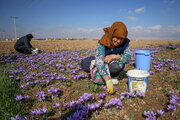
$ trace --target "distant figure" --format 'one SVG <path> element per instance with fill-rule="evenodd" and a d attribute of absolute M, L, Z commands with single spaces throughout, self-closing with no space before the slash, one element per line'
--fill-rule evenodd
<path fill-rule="evenodd" d="M 14 46 L 14 49 L 19 52 L 22 53 L 27 54 L 31 54 L 35 52 L 33 51 L 35 48 L 34 49 L 30 43 L 31 39 L 34 38 L 32 34 L 26 34 L 28 35 L 24 36 L 17 40 L 17 41 Z"/>

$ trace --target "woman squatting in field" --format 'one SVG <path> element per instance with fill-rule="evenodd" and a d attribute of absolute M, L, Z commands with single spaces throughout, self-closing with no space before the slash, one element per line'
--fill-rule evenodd
<path fill-rule="evenodd" d="M 92 60 L 91 63 L 90 68 L 91 78 L 95 84 L 106 84 L 107 88 L 107 92 L 110 94 L 114 94 L 113 87 L 114 89 L 113 84 L 117 84 L 118 82 L 119 73 L 124 69 L 125 64 L 130 62 L 131 58 L 131 54 L 129 48 L 129 44 L 130 40 L 127 38 L 128 32 L 126 26 L 123 22 L 114 22 L 111 27 L 104 28 L 105 33 L 99 41 L 97 47 L 95 58 L 95 60 Z"/>

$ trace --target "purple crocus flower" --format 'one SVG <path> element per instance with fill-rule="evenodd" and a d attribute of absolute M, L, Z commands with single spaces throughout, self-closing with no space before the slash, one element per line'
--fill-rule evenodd
<path fill-rule="evenodd" d="M 19 88 L 21 88 L 21 89 L 25 87 L 24 85 L 20 85 Z"/>
<path fill-rule="evenodd" d="M 167 110 L 171 112 L 175 110 L 176 108 L 176 106 L 170 104 L 170 105 L 167 106 Z"/>
<path fill-rule="evenodd" d="M 171 90 L 168 92 L 172 95 L 176 95 L 173 93 L 175 92 Z"/>
<path fill-rule="evenodd" d="M 81 99 L 85 102 L 89 100 L 92 96 L 92 94 L 84 93 L 81 97 L 80 95 L 80 99 Z"/>
<path fill-rule="evenodd" d="M 116 105 L 117 102 L 119 102 L 119 99 L 115 98 L 111 98 L 113 99 L 110 99 L 109 104 L 113 106 Z"/>
<path fill-rule="evenodd" d="M 105 97 L 105 93 L 101 93 L 98 95 L 100 99 L 104 99 Z"/>
<path fill-rule="evenodd" d="M 55 103 L 53 107 L 53 108 L 57 108 L 60 107 L 60 103 Z"/>
<path fill-rule="evenodd" d="M 110 104 L 106 103 L 105 102 L 104 107 L 108 108 L 109 106 L 110 108 Z"/>
<path fill-rule="evenodd" d="M 14 76 L 13 75 L 9 75 L 9 78 L 14 79 Z"/>
<path fill-rule="evenodd" d="M 62 72 L 66 69 L 63 68 L 58 71 Z"/>
<path fill-rule="evenodd" d="M 175 68 L 175 64 L 171 64 L 170 69 L 174 69 Z"/>
<path fill-rule="evenodd" d="M 17 81 L 21 79 L 18 77 L 14 80 L 18 80 Z"/>
<path fill-rule="evenodd" d="M 39 109 L 40 113 L 41 114 L 45 114 L 47 110 L 44 106 L 41 110 L 41 108 Z"/>
<path fill-rule="evenodd" d="M 60 88 L 52 87 L 47 91 L 53 95 L 58 96 L 59 92 L 60 93 L 59 91 L 58 93 L 59 89 Z"/>
<path fill-rule="evenodd" d="M 133 98 L 135 98 L 137 96 L 133 93 L 135 92 L 129 92 L 128 95 L 129 96 Z"/>
<path fill-rule="evenodd" d="M 45 114 L 47 110 L 44 106 L 43 108 L 42 108 L 31 110 L 31 114 L 36 115 L 38 115 Z"/>
<path fill-rule="evenodd" d="M 153 111 L 146 111 L 148 112 L 144 111 L 144 115 L 147 117 L 146 120 L 156 120 L 156 113 L 153 113 Z"/>
<path fill-rule="evenodd" d="M 162 110 L 157 110 L 157 114 L 161 116 L 164 116 L 165 114 L 166 113 Z"/>
<path fill-rule="evenodd" d="M 43 91 L 41 91 L 39 92 L 38 93 L 36 96 L 40 99 L 40 101 L 44 100 L 46 95 L 45 94 Z"/>
<path fill-rule="evenodd" d="M 78 75 L 74 75 L 73 78 L 75 80 L 80 80 L 82 78 L 86 78 L 88 76 L 85 74 L 80 74 Z"/>
<path fill-rule="evenodd" d="M 31 109 L 31 114 L 36 115 L 40 114 L 38 113 L 40 112 L 36 109 L 32 110 Z"/>
<path fill-rule="evenodd" d="M 73 100 L 70 102 L 68 102 L 70 108 L 74 108 L 77 103 L 77 102 Z"/>
<path fill-rule="evenodd" d="M 88 109 L 92 111 L 95 110 L 95 105 L 93 104 L 89 105 L 91 104 L 88 104 Z"/>
<path fill-rule="evenodd" d="M 97 110 L 99 108 L 101 108 L 99 107 L 103 104 L 103 100 L 99 100 L 98 103 L 88 104 L 88 109 L 92 111 Z"/>
<path fill-rule="evenodd" d="M 172 105 L 176 105 L 177 103 L 176 99 L 173 99 L 173 97 L 170 101 L 171 106 Z"/>
<path fill-rule="evenodd" d="M 15 99 L 17 101 L 21 101 L 23 98 L 23 96 L 21 95 L 17 95 Z"/>
<path fill-rule="evenodd" d="M 150 75 L 152 75 L 156 72 L 153 71 L 149 71 Z"/>
<path fill-rule="evenodd" d="M 17 114 L 15 118 L 13 117 L 11 117 L 11 120 L 27 120 L 27 118 L 25 117 L 21 117 L 18 115 Z"/>
<path fill-rule="evenodd" d="M 122 106 L 122 104 L 120 100 L 116 103 L 116 108 L 121 110 Z"/>
<path fill-rule="evenodd" d="M 30 97 L 31 96 L 28 95 L 24 96 L 24 99 L 29 99 Z"/>
<path fill-rule="evenodd" d="M 78 104 L 76 108 L 77 110 L 77 111 L 73 113 L 74 114 L 66 119 L 68 120 L 84 120 L 88 119 L 88 115 L 89 111 L 87 106 L 79 105 Z"/>
<path fill-rule="evenodd" d="M 125 97 L 126 96 L 120 96 L 120 100 L 123 100 Z"/>
<path fill-rule="evenodd" d="M 145 94 L 143 92 L 139 91 L 140 92 L 136 93 L 137 96 L 141 98 L 145 97 Z"/>

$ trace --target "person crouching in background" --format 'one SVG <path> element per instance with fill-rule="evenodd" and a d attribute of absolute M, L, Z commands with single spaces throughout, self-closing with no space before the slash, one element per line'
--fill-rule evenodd
<path fill-rule="evenodd" d="M 32 47 L 32 45 L 30 43 L 31 39 L 34 38 L 32 34 L 26 34 L 28 35 L 24 36 L 17 40 L 14 46 L 14 49 L 19 52 L 21 53 L 28 54 L 32 54 L 33 52 L 33 54 L 36 52 L 32 51 L 36 48 Z"/>

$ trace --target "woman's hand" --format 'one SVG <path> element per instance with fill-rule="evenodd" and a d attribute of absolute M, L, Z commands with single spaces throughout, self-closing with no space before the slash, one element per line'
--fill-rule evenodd
<path fill-rule="evenodd" d="M 103 79 L 104 79 L 106 83 L 107 91 L 109 94 L 113 94 L 115 92 L 113 91 L 114 87 L 113 84 L 109 76 L 104 76 Z"/>
<path fill-rule="evenodd" d="M 105 56 L 104 62 L 108 64 L 109 64 L 112 60 L 117 59 L 117 55 L 116 54 L 113 54 Z"/>

